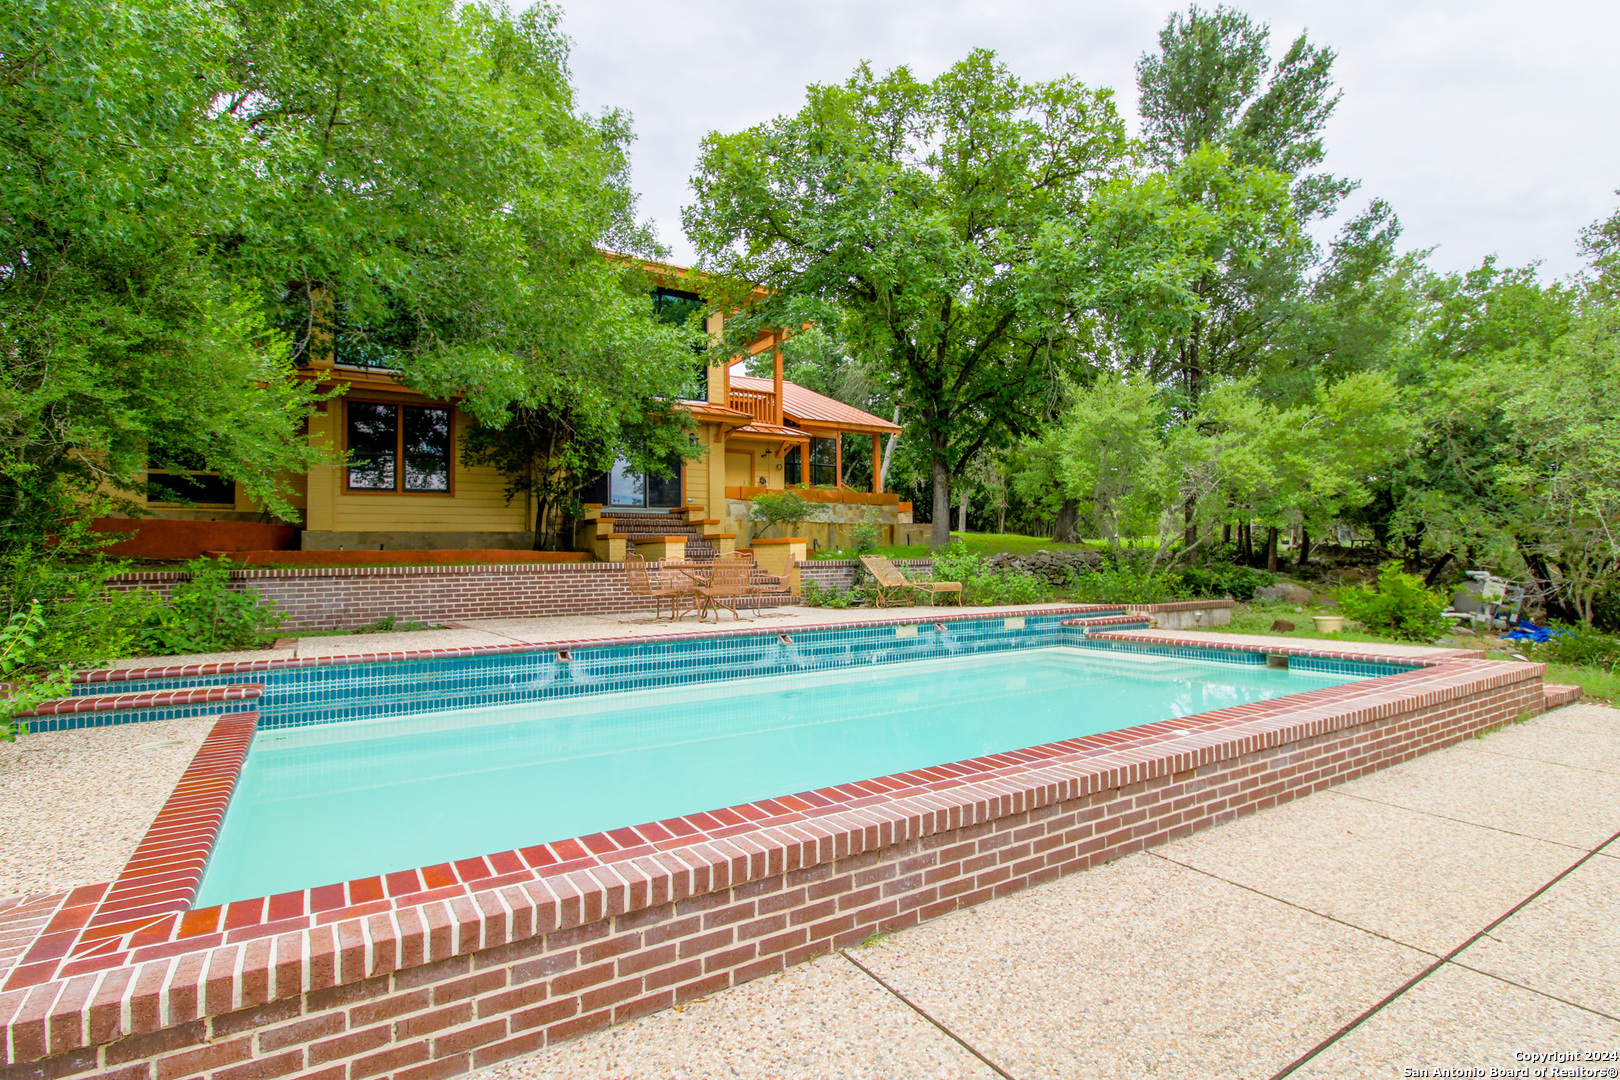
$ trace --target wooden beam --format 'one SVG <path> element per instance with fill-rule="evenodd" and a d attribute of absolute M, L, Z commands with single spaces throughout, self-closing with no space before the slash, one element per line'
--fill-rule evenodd
<path fill-rule="evenodd" d="M 775 402 L 774 423 L 778 426 L 784 426 L 783 397 L 783 356 L 779 336 L 774 346 L 773 357 L 773 375 Z"/>
<path fill-rule="evenodd" d="M 842 438 L 841 434 L 836 437 L 835 446 L 835 458 L 836 466 L 835 470 L 836 486 L 841 489 L 843 486 L 843 471 Z"/>
<path fill-rule="evenodd" d="M 874 432 L 872 436 L 872 469 L 873 473 L 872 486 L 872 493 L 877 494 L 882 493 L 882 436 Z"/>

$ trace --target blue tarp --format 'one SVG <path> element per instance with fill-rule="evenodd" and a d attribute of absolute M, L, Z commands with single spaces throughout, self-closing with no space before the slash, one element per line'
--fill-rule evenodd
<path fill-rule="evenodd" d="M 1527 620 L 1519 619 L 1515 627 L 1502 636 L 1502 640 L 1531 643 L 1544 643 L 1556 636 L 1570 633 L 1566 630 L 1537 626 Z"/>

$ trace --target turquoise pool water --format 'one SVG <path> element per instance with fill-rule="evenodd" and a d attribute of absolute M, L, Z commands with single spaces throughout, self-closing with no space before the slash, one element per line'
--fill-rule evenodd
<path fill-rule="evenodd" d="M 1366 677 L 1062 647 L 1053 647 L 572 698 L 554 701 L 260 731 L 251 747 L 196 902 L 199 907 L 449 861 L 1307 691 Z"/>

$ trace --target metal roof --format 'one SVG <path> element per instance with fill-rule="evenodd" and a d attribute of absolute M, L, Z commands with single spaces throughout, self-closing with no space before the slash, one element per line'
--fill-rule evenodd
<path fill-rule="evenodd" d="M 802 423 L 807 422 L 849 429 L 856 429 L 886 433 L 898 433 L 902 428 L 884 419 L 788 381 L 783 381 L 783 410 L 786 417 Z M 735 374 L 730 377 L 731 388 L 770 393 L 774 388 L 774 381 L 770 379 Z"/>

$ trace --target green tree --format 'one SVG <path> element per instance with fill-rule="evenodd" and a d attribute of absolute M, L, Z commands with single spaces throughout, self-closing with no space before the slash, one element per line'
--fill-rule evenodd
<path fill-rule="evenodd" d="M 0 229 L 8 272 L 0 276 L 5 375 L 0 391 L 0 524 L 74 512 L 93 491 L 133 492 L 153 445 L 226 474 L 280 516 L 293 517 L 279 479 L 316 461 L 299 430 L 315 393 L 297 370 L 334 337 L 339 360 L 392 366 L 428 394 L 459 397 L 486 426 L 502 427 L 516 405 L 613 414 L 618 385 L 670 397 L 683 390 L 693 358 L 686 332 L 653 324 L 647 277 L 635 262 L 600 258 L 599 248 L 650 254 L 653 238 L 635 225 L 627 168 L 628 120 L 620 113 L 585 116 L 576 107 L 554 9 L 540 6 L 515 17 L 496 5 L 445 0 L 182 0 L 178 3 L 3 0 L 0 95 Z"/>
<path fill-rule="evenodd" d="M 1127 140 L 1108 91 L 1091 91 L 1069 77 L 1045 83 L 1022 83 L 985 51 L 975 52 L 930 83 L 901 68 L 879 77 L 864 65 L 842 86 L 811 86 L 803 111 L 736 134 L 706 137 L 694 182 L 698 201 L 685 212 L 686 227 L 710 268 L 771 293 L 732 326 L 742 335 L 762 326 L 840 321 L 854 353 L 872 357 L 905 417 L 906 443 L 926 457 L 934 543 L 947 542 L 952 479 L 983 450 L 1001 447 L 1045 422 L 1060 379 L 1086 368 L 1095 320 L 1105 311 L 1124 328 L 1151 321 L 1141 314 L 1147 298 L 1178 311 L 1187 301 L 1178 262 L 1205 208 L 1189 209 L 1164 180 L 1136 183 Z M 1180 179 L 1211 184 L 1238 203 L 1251 204 L 1264 170 L 1231 170 L 1227 155 L 1201 153 Z"/>
<path fill-rule="evenodd" d="M 1320 132 L 1340 99 L 1330 79 L 1334 52 L 1313 45 L 1301 34 L 1275 63 L 1269 53 L 1269 29 L 1238 11 L 1220 5 L 1209 13 L 1195 6 L 1171 16 L 1159 37 L 1159 52 L 1144 54 L 1137 67 L 1145 143 L 1151 162 L 1172 170 L 1207 146 L 1225 148 L 1235 165 L 1261 168 L 1287 177 L 1295 226 L 1330 215 L 1355 185 L 1316 169 L 1326 155 Z M 1179 385 L 1182 413 L 1194 411 L 1208 379 L 1256 374 L 1290 314 L 1315 254 L 1307 233 L 1297 227 L 1260 243 L 1250 231 L 1212 232 L 1205 241 L 1203 266 L 1192 286 L 1201 303 L 1195 317 L 1169 334 L 1149 359 L 1149 368 L 1160 383 Z"/>

